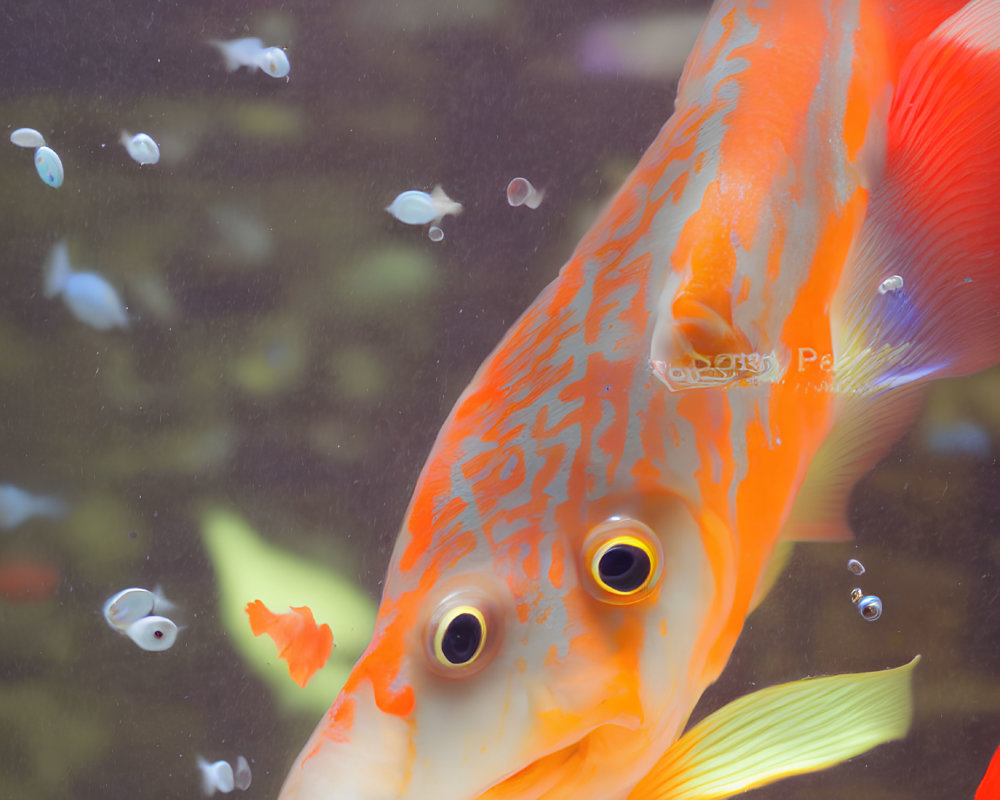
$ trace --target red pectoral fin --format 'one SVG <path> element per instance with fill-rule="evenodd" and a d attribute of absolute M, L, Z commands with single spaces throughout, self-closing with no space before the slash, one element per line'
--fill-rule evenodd
<path fill-rule="evenodd" d="M 274 640 L 281 658 L 287 662 L 292 679 L 304 688 L 313 675 L 325 664 L 331 653 L 333 642 L 332 632 L 327 624 L 317 626 L 312 613 L 308 607 L 292 607 L 289 612 L 281 614 L 272 613 L 260 599 L 248 604 L 246 609 L 254 635 L 259 636 L 266 633 Z"/>

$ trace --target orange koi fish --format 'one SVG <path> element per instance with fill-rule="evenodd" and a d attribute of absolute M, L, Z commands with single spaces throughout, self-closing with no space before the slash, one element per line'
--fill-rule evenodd
<path fill-rule="evenodd" d="M 977 790 L 974 800 L 1000 800 L 1000 747 L 998 747 L 991 760 L 986 773 L 982 781 Z"/>
<path fill-rule="evenodd" d="M 906 733 L 910 718 L 909 667 L 796 682 L 740 698 L 681 735 L 696 701 L 723 670 L 748 615 L 768 590 L 784 542 L 846 538 L 845 495 L 910 423 L 923 387 L 932 379 L 967 374 L 1000 361 L 1000 226 L 994 220 L 1000 199 L 1000 0 L 717 0 L 684 70 L 672 117 L 555 280 L 527 310 L 476 374 L 442 428 L 417 484 L 391 560 L 373 639 L 286 778 L 281 800 L 709 800 L 827 766 Z"/>
<path fill-rule="evenodd" d="M 317 625 L 309 607 L 291 607 L 289 612 L 278 614 L 271 612 L 259 598 L 246 606 L 253 635 L 258 636 L 266 633 L 274 640 L 279 652 L 279 657 L 287 662 L 292 679 L 304 688 L 313 675 L 326 663 L 332 650 L 333 642 L 332 632 L 327 624 Z"/>

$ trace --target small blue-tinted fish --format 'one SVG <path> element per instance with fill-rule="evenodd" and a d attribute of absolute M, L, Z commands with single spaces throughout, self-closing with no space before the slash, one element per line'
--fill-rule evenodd
<path fill-rule="evenodd" d="M 60 158 L 56 152 L 47 146 L 39 146 L 35 152 L 34 159 L 36 170 L 40 178 L 48 185 L 54 188 L 59 188 L 64 182 L 64 169 Z"/>
<path fill-rule="evenodd" d="M 104 277 L 92 272 L 74 271 L 68 255 L 68 249 L 64 241 L 54 246 L 43 268 L 44 290 L 45 297 L 52 298 L 61 295 L 66 306 L 78 320 L 98 330 L 106 330 L 116 327 L 127 328 L 129 320 L 124 305 L 118 293 Z"/>
<path fill-rule="evenodd" d="M 227 793 L 232 792 L 235 787 L 235 778 L 232 766 L 225 759 L 210 763 L 198 755 L 197 762 L 202 778 L 202 790 L 206 796 L 213 796 L 216 792 Z"/>
<path fill-rule="evenodd" d="M 463 209 L 462 204 L 451 199 L 444 191 L 439 184 L 429 193 L 417 190 L 410 190 L 400 193 L 385 210 L 396 219 L 405 224 L 418 226 L 439 222 L 444 216 L 460 214 Z"/>
<path fill-rule="evenodd" d="M 156 164 L 160 158 L 160 150 L 154 139 L 147 134 L 141 133 L 133 135 L 129 132 L 123 130 L 120 135 L 120 142 L 125 147 L 132 159 L 141 165 Z"/>
<path fill-rule="evenodd" d="M 255 36 L 226 41 L 213 39 L 207 42 L 217 48 L 224 58 L 227 71 L 231 72 L 245 66 L 251 71 L 258 68 L 274 78 L 286 77 L 290 71 L 290 63 L 284 50 L 278 47 L 264 47 L 261 39 Z"/>
<path fill-rule="evenodd" d="M 66 513 L 67 507 L 65 501 L 53 496 L 37 495 L 10 484 L 0 484 L 0 529 L 10 530 L 35 517 L 59 518 Z"/>
<path fill-rule="evenodd" d="M 248 789 L 251 784 L 252 778 L 250 767 L 246 758 L 241 754 L 237 759 L 235 769 L 226 760 L 221 760 L 211 763 L 199 756 L 197 761 L 202 778 L 202 788 L 204 793 L 209 796 L 217 792 L 228 793 L 236 789 L 242 791 Z"/>

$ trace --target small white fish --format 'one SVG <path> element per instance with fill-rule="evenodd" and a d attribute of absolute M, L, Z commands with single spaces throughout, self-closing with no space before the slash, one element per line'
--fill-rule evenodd
<path fill-rule="evenodd" d="M 216 47 L 224 57 L 227 71 L 231 72 L 245 66 L 252 71 L 257 68 L 276 78 L 286 77 L 290 71 L 290 62 L 284 50 L 278 47 L 263 47 L 262 39 L 255 37 L 248 37 L 227 41 L 212 39 L 207 42 Z"/>
<path fill-rule="evenodd" d="M 526 178 L 520 177 L 516 177 L 509 182 L 506 190 L 507 198 L 509 205 L 513 207 L 518 207 L 523 205 L 533 210 L 538 208 L 544 197 L 544 191 L 538 190 Z"/>
<path fill-rule="evenodd" d="M 31 128 L 20 128 L 13 131 L 10 135 L 10 141 L 14 144 L 20 147 L 34 149 L 45 146 L 45 140 L 43 135 L 35 129 Z"/>
<path fill-rule="evenodd" d="M 122 590 L 114 595 L 105 602 L 103 609 L 105 619 L 112 628 L 123 633 L 134 623 L 152 614 L 169 611 L 175 608 L 175 604 L 165 598 L 161 587 L 157 585 L 153 591 L 142 588 L 134 587 Z"/>
<path fill-rule="evenodd" d="M 35 517 L 59 518 L 65 514 L 67 509 L 66 503 L 57 497 L 33 494 L 16 486 L 9 484 L 0 484 L 0 529 L 10 530 Z"/>
<path fill-rule="evenodd" d="M 235 781 L 233 768 L 227 761 L 221 760 L 210 763 L 198 755 L 197 762 L 202 778 L 202 788 L 205 796 L 212 796 L 215 792 L 230 793 L 235 787 Z"/>
<path fill-rule="evenodd" d="M 78 320 L 98 330 L 106 330 L 116 327 L 126 328 L 129 322 L 126 310 L 119 295 L 106 279 L 95 273 L 74 271 L 68 255 L 68 249 L 64 241 L 54 246 L 43 268 L 44 293 L 46 297 L 53 298 L 61 294 L 65 305 Z"/>
<path fill-rule="evenodd" d="M 142 649 L 153 652 L 159 652 L 169 649 L 175 643 L 178 632 L 178 627 L 173 621 L 166 617 L 154 615 L 142 617 L 124 629 L 125 634 Z"/>
<path fill-rule="evenodd" d="M 412 225 L 422 225 L 439 222 L 446 215 L 456 215 L 462 212 L 463 208 L 462 204 L 452 200 L 438 184 L 431 193 L 415 190 L 401 192 L 385 210 L 402 223 Z"/>
<path fill-rule="evenodd" d="M 56 152 L 47 146 L 39 146 L 35 152 L 34 159 L 36 170 L 40 178 L 48 185 L 54 188 L 58 188 L 63 184 L 64 176 L 64 170 L 61 160 Z"/>
<path fill-rule="evenodd" d="M 151 614 L 153 610 L 154 600 L 153 593 L 148 590 L 140 588 L 128 588 L 117 593 L 108 599 L 103 606 L 103 612 L 106 622 L 115 630 L 122 632 L 137 621 Z"/>
<path fill-rule="evenodd" d="M 140 165 L 156 164 L 160 158 L 160 150 L 154 139 L 144 132 L 133 135 L 129 132 L 123 130 L 120 135 L 120 142 L 126 149 L 131 157 Z"/>
<path fill-rule="evenodd" d="M 247 760 L 243 755 L 238 756 L 234 773 L 235 784 L 235 788 L 242 791 L 248 789 L 252 781 L 251 769 Z"/>

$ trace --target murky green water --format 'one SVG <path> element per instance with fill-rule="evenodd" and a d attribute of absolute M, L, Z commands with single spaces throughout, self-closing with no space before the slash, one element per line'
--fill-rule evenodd
<path fill-rule="evenodd" d="M 249 797 L 271 797 L 332 694 L 298 695 L 268 643 L 239 628 L 242 603 L 265 594 L 276 570 L 249 544 L 224 539 L 211 556 L 205 534 L 218 513 L 235 514 L 253 534 L 323 571 L 332 603 L 355 614 L 335 627 L 334 667 L 345 670 L 360 648 L 405 504 L 438 427 L 475 368 L 559 266 L 671 111 L 676 76 L 653 78 L 583 69 L 578 46 L 595 23 L 672 7 L 666 4 L 493 0 L 255 4 L 140 1 L 68 7 L 48 1 L 0 5 L 5 52 L 0 108 L 4 128 L 37 127 L 63 159 L 66 183 L 54 191 L 35 176 L 30 151 L 0 145 L 2 260 L 0 287 L 0 481 L 68 501 L 71 513 L 0 532 L 0 642 L 0 798 L 178 798 L 199 796 L 196 756 L 250 759 L 255 774 Z M 723 679 L 704 696 L 699 716 L 754 687 L 816 674 L 882 668 L 924 654 L 917 680 L 917 719 L 912 735 L 838 768 L 759 790 L 758 798 L 971 798 L 971 792 L 1000 738 L 998 562 L 1000 371 L 936 387 L 920 424 L 854 493 L 855 545 L 800 546 L 786 575 L 750 622 Z M 42 292 L 42 264 L 62 239 L 76 268 L 97 270 L 124 295 L 130 319 L 128 330 L 93 331 Z M 120 588 L 158 585 L 178 604 L 179 642 L 165 653 L 146 653 L 104 624 L 101 603 Z M 466 206 L 462 216 L 445 220 L 443 243 L 394 221 L 382 210 L 399 191 L 439 184 Z M 245 70 L 229 74 L 206 39 L 253 35 L 287 48 L 292 64 L 288 82 Z M 857 580 L 843 566 L 852 555 L 866 563 L 862 585 L 886 602 L 882 620 L 865 625 L 846 599 Z M 117 140 L 122 129 L 153 134 L 163 151 L 159 165 L 138 167 Z M 539 210 L 509 208 L 503 190 L 514 175 L 525 175 L 548 192 Z M 971 446 L 945 454 L 934 438 L 956 421 L 977 427 Z M 674 62 L 690 47 L 689 25 L 677 18 Z M 20 573 L 32 594 L 18 597 L 2 581 Z"/>

